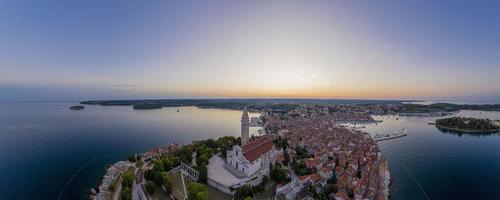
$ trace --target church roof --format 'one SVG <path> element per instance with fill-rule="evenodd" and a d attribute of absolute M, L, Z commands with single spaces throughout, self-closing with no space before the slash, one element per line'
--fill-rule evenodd
<path fill-rule="evenodd" d="M 268 136 L 263 136 L 249 142 L 246 144 L 241 146 L 242 152 L 243 150 L 243 155 L 247 160 L 251 162 L 257 159 L 263 154 L 269 151 L 273 148 L 274 143 L 273 145 L 272 137 Z"/>

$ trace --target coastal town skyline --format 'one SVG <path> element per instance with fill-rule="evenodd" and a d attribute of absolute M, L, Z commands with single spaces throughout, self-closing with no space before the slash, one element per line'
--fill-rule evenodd
<path fill-rule="evenodd" d="M 123 99 L 158 98 L 306 98 L 446 100 L 484 102 L 498 101 L 500 97 L 499 37 L 500 33 L 499 4 L 461 1 L 424 3 L 420 2 L 360 2 L 330 1 L 308 2 L 297 1 L 281 2 L 237 2 L 215 1 L 207 2 L 171 1 L 127 2 L 114 1 L 48 2 L 33 1 L 29 2 L 4 1 L 0 6 L 0 101 Z"/>
<path fill-rule="evenodd" d="M 500 154 L 500 1 L 441 0 L 437 1 L 290 0 L 284 1 L 170 0 L 127 1 L 119 0 L 0 0 L 0 177 L 6 184 L 0 184 L 0 199 L 119 200 L 425 200 L 499 199 Z"/>

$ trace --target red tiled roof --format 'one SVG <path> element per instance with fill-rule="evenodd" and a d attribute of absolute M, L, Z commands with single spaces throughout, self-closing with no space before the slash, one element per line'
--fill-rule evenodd
<path fill-rule="evenodd" d="M 301 176 L 299 176 L 299 180 L 302 182 L 308 178 L 313 182 L 311 183 L 317 183 L 318 181 L 322 181 L 324 180 L 319 174 L 315 173 L 314 174 L 310 174 Z"/>
<path fill-rule="evenodd" d="M 259 138 L 249 142 L 241 147 L 243 152 L 243 156 L 249 161 L 251 162 L 255 160 L 261 156 L 263 154 L 271 150 L 274 144 L 273 145 L 272 138 L 269 136 L 263 136 Z"/>
<path fill-rule="evenodd" d="M 336 199 L 340 199 L 345 200 L 349 199 L 348 195 L 345 193 L 347 192 L 341 191 L 336 194 Z"/>
<path fill-rule="evenodd" d="M 313 158 L 306 158 L 308 159 L 304 159 L 304 164 L 305 164 L 307 168 L 312 168 L 316 167 L 317 163 L 317 160 Z"/>

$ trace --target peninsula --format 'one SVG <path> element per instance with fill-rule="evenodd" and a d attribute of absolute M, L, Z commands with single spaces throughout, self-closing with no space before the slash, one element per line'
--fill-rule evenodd
<path fill-rule="evenodd" d="M 390 173 L 388 163 L 381 154 L 378 145 L 368 133 L 344 127 L 340 124 L 346 122 L 369 122 L 374 120 L 367 114 L 341 111 L 322 105 L 300 105 L 296 108 L 287 111 L 268 109 L 262 109 L 258 124 L 264 126 L 264 133 L 260 136 L 249 135 L 250 120 L 245 107 L 241 119 L 241 137 L 228 136 L 212 139 L 197 141 L 184 145 L 173 144 L 168 146 L 155 148 L 147 152 L 130 156 L 127 161 L 118 162 L 109 168 L 100 186 L 91 198 L 99 200 L 112 198 L 126 200 L 135 197 L 139 199 L 191 199 L 195 200 L 222 199 L 338 199 L 346 200 L 361 199 L 387 200 L 389 196 Z"/>

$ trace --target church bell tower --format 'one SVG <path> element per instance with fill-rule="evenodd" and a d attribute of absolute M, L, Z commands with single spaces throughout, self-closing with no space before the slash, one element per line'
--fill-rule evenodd
<path fill-rule="evenodd" d="M 245 145 L 249 140 L 249 118 L 246 107 L 244 109 L 241 120 L 241 145 Z"/>

